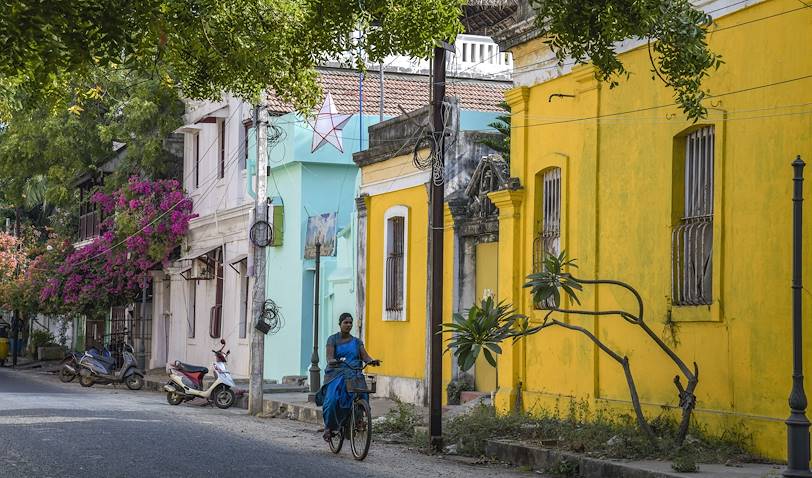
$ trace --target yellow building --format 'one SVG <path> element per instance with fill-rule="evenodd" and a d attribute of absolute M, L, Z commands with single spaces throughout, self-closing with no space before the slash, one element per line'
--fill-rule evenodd
<path fill-rule="evenodd" d="M 429 201 L 430 171 L 416 166 L 414 151 L 422 129 L 414 125 L 428 122 L 428 106 L 410 114 L 385 121 L 369 128 L 371 149 L 354 154 L 354 160 L 361 170 L 360 194 L 357 200 L 358 220 L 358 262 L 357 313 L 366 347 L 371 355 L 382 360 L 382 366 L 372 372 L 378 375 L 378 394 L 417 404 L 427 404 L 427 394 L 429 326 L 428 300 L 429 220 Z M 480 159 L 493 151 L 478 142 L 485 133 L 460 130 L 458 125 L 463 123 L 482 129 L 495 118 L 499 101 L 487 103 L 463 97 L 459 102 L 477 105 L 479 109 L 491 108 L 490 114 L 452 107 L 450 130 L 454 132 L 449 140 L 446 197 L 461 197 Z M 450 209 L 446 206 L 444 244 L 444 316 L 448 317 L 461 306 L 454 287 L 455 267 L 455 229 Z M 451 355 L 444 355 L 444 389 L 451 376 Z M 480 375 L 485 382 L 495 371 L 488 372 L 483 364 Z M 417 157 L 428 158 L 429 149 L 418 147 Z M 496 248 L 491 254 L 495 260 Z"/>
<path fill-rule="evenodd" d="M 707 2 L 717 16 L 708 39 L 711 49 L 723 56 L 725 64 L 702 83 L 710 93 L 707 118 L 693 125 L 673 103 L 673 91 L 651 78 L 646 46 L 628 49 L 620 57 L 633 75 L 612 90 L 596 81 L 590 68 L 582 65 L 557 76 L 542 61 L 550 55 L 541 38 L 503 33 L 500 44 L 514 53 L 517 86 L 506 95 L 512 110 L 511 173 L 523 187 L 489 194 L 500 211 L 499 268 L 499 298 L 511 301 L 522 312 L 538 320 L 541 316 L 523 283 L 541 252 L 565 250 L 578 261 L 578 277 L 624 280 L 637 288 L 645 302 L 647 323 L 667 341 L 677 341 L 676 352 L 688 363 L 697 362 L 700 371 L 695 418 L 717 432 L 743 423 L 753 435 L 757 450 L 773 458 L 785 458 L 787 399 L 791 385 L 791 163 L 799 154 L 809 162 L 812 155 L 812 11 L 793 0 L 771 0 L 759 2 Z M 552 407 L 557 400 L 586 399 L 594 406 L 630 411 L 629 392 L 621 368 L 580 333 L 553 327 L 505 349 L 499 364 L 497 404 L 503 410 L 516 407 L 518 393 L 524 408 Z M 587 328 L 619 352 L 628 356 L 646 412 L 654 417 L 665 407 L 676 407 L 675 366 L 639 329 L 615 317 L 589 318 L 569 316 L 570 322 Z M 583 307 L 605 310 L 633 307 L 632 296 L 620 290 L 604 286 L 584 289 Z M 812 283 L 811 247 L 804 254 L 804 283 Z M 804 290 L 806 318 L 812 304 L 809 292 Z M 807 343 L 812 339 L 812 330 L 807 319 L 804 332 Z M 806 353 L 806 372 L 812 371 L 812 354 Z M 807 205 L 806 220 L 809 225 L 812 211 Z"/>

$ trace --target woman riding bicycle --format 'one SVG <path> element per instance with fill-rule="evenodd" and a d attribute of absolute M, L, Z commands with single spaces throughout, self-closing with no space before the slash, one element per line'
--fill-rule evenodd
<path fill-rule="evenodd" d="M 346 417 L 350 412 L 352 405 L 352 397 L 347 389 L 346 382 L 355 377 L 363 377 L 362 373 L 352 368 L 359 368 L 362 362 L 375 366 L 379 365 L 380 361 L 372 359 L 366 351 L 361 340 L 351 335 L 353 320 L 351 314 L 345 312 L 340 315 L 339 320 L 340 331 L 327 339 L 326 352 L 328 365 L 325 371 L 325 382 L 321 390 L 324 397 L 322 408 L 325 427 L 324 432 L 324 439 L 328 442 L 333 432 L 338 430 Z M 348 366 L 342 366 L 345 362 Z M 364 399 L 369 399 L 365 395 Z"/>

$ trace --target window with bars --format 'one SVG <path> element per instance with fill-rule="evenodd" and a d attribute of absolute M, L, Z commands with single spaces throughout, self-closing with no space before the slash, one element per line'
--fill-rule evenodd
<path fill-rule="evenodd" d="M 556 167 L 543 171 L 537 181 L 538 192 L 536 219 L 536 235 L 533 246 L 533 272 L 539 272 L 543 269 L 544 259 L 549 255 L 558 255 L 560 250 L 561 196 L 561 169 Z M 536 304 L 537 308 L 542 305 L 555 306 L 550 298 L 548 304 Z"/>
<path fill-rule="evenodd" d="M 249 142 L 251 130 L 253 128 L 253 124 L 252 120 L 248 120 L 243 122 L 243 151 L 242 157 L 240 163 L 240 170 L 246 169 L 248 160 L 249 152 Z"/>
<path fill-rule="evenodd" d="M 222 333 L 222 317 L 224 290 L 224 266 L 223 262 L 224 256 L 224 252 L 223 248 L 219 248 L 215 253 L 215 269 L 216 273 L 215 286 L 215 304 L 211 307 L 210 312 L 209 334 L 211 338 L 219 338 Z"/>
<path fill-rule="evenodd" d="M 535 273 L 541 271 L 545 257 L 549 254 L 559 255 L 560 251 L 561 194 L 561 168 L 552 168 L 542 172 L 539 184 L 539 199 L 536 203 L 538 208 L 537 217 L 537 232 L 534 240 L 533 255 L 533 269 Z"/>
<path fill-rule="evenodd" d="M 218 178 L 222 180 L 225 176 L 225 166 L 226 137 L 226 125 L 225 121 L 220 121 L 218 124 L 218 142 L 219 146 L 218 167 Z"/>
<path fill-rule="evenodd" d="M 187 338 L 191 339 L 195 338 L 197 302 L 197 280 L 188 280 L 189 295 L 187 305 Z"/>
<path fill-rule="evenodd" d="M 386 218 L 386 235 L 384 301 L 384 320 L 405 320 L 406 244 L 406 215 L 391 215 Z"/>
<path fill-rule="evenodd" d="M 249 310 L 249 280 L 246 261 L 241 261 L 240 264 L 240 275 L 239 273 L 241 290 L 240 314 L 239 325 L 239 338 L 243 339 L 247 337 L 247 326 Z"/>
<path fill-rule="evenodd" d="M 199 189 L 200 185 L 200 133 L 194 135 L 194 146 L 193 150 L 194 170 L 194 187 Z"/>
<path fill-rule="evenodd" d="M 683 180 L 683 184 L 675 188 L 675 193 L 683 197 L 675 197 L 675 203 L 683 205 L 683 211 L 672 232 L 672 301 L 674 305 L 683 306 L 710 305 L 712 301 L 712 259 L 714 196 L 714 127 L 708 125 L 685 136 L 684 145 L 685 149 L 684 160 L 680 171 L 676 172 L 677 178 Z"/>

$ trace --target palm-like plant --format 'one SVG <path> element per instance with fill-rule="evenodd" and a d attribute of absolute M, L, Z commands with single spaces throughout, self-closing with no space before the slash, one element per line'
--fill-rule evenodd
<path fill-rule="evenodd" d="M 444 324 L 442 332 L 452 332 L 446 351 L 451 350 L 458 360 L 458 364 L 463 371 L 469 370 L 474 365 L 481 352 L 491 366 L 497 367 L 495 355 L 503 353 L 499 343 L 512 336 L 515 323 L 522 321 L 524 317 L 503 301 L 498 303 L 490 296 L 483 299 L 479 304 L 475 304 L 463 314 L 455 313 L 453 317 L 453 322 Z"/>
<path fill-rule="evenodd" d="M 548 254 L 543 261 L 543 270 L 528 276 L 524 288 L 530 288 L 535 303 L 542 306 L 546 304 L 557 308 L 561 303 L 561 290 L 580 306 L 580 301 L 575 291 L 582 291 L 583 287 L 570 273 L 565 272 L 565 268 L 577 268 L 574 259 L 567 259 L 566 252 L 562 252 L 558 255 Z"/>
<path fill-rule="evenodd" d="M 634 410 L 641 430 L 655 443 L 657 438 L 644 415 L 628 357 L 612 349 L 588 328 L 559 319 L 553 313 L 589 316 L 618 316 L 630 324 L 640 327 L 644 332 L 675 364 L 687 381 L 687 386 L 683 387 L 680 375 L 673 379 L 677 389 L 682 416 L 676 439 L 679 444 L 684 441 L 692 412 L 696 403 L 695 390 L 698 384 L 698 366 L 694 362 L 692 371 L 683 361 L 643 320 L 643 304 L 641 296 L 633 287 L 621 281 L 600 279 L 590 280 L 577 278 L 567 271 L 577 267 L 574 259 L 568 259 L 565 251 L 557 255 L 546 255 L 542 270 L 528 276 L 524 287 L 529 288 L 535 303 L 547 313 L 539 320 L 532 322 L 503 302 L 494 307 L 491 299 L 483 300 L 482 305 L 469 309 L 467 319 L 455 316 L 454 324 L 445 324 L 444 331 L 454 333 L 446 350 L 453 350 L 464 371 L 472 366 L 481 350 L 485 351 L 486 360 L 495 365 L 493 354 L 501 354 L 499 343 L 510 337 L 515 341 L 554 326 L 578 332 L 590 339 L 594 344 L 622 367 L 628 386 Z M 587 310 L 579 308 L 562 308 L 562 295 L 567 295 L 577 306 L 581 305 L 578 295 L 585 285 L 604 285 L 620 287 L 632 295 L 637 305 L 636 313 L 622 309 L 614 310 Z"/>

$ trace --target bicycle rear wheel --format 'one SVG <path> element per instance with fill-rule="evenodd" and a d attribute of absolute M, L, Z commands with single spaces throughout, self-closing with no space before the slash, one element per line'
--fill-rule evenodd
<path fill-rule="evenodd" d="M 350 440 L 353 456 L 356 460 L 364 460 L 367 456 L 371 441 L 372 427 L 372 420 L 370 407 L 366 400 L 358 400 L 353 403 L 353 407 L 350 426 Z"/>
<path fill-rule="evenodd" d="M 345 427 L 342 426 L 342 428 L 333 434 L 329 440 L 328 443 L 330 449 L 334 454 L 338 454 L 341 450 L 343 445 L 345 435 L 344 431 Z"/>

